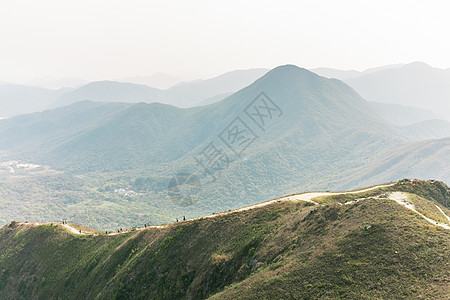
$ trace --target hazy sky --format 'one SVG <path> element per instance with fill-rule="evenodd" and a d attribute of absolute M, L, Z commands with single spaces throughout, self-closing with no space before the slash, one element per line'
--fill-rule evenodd
<path fill-rule="evenodd" d="M 43 77 L 76 77 L 92 80 L 116 78 L 162 72 L 187 78 L 213 76 L 230 70 L 260 67 L 272 68 L 278 65 L 290 63 L 309 68 L 321 66 L 359 70 L 380 65 L 403 62 L 423 61 L 433 66 L 445 68 L 450 68 L 450 41 L 448 34 L 450 27 L 450 1 L 379 1 L 322 1 L 318 0 L 304 1 L 229 1 L 197 0 L 193 1 L 79 0 L 75 1 L 53 0 L 0 0 L 0 81 L 20 82 Z"/>

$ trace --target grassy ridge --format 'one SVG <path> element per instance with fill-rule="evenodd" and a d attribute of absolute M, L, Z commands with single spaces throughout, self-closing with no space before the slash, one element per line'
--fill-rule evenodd
<path fill-rule="evenodd" d="M 316 298 L 346 298 L 357 299 L 380 298 L 422 298 L 445 299 L 449 296 L 446 288 L 450 280 L 450 233 L 446 230 L 432 225 L 390 199 L 376 199 L 377 194 L 387 193 L 382 191 L 371 191 L 371 197 L 351 205 L 340 205 L 336 202 L 318 206 L 303 202 L 278 202 L 255 209 L 191 221 L 175 223 L 163 228 L 151 228 L 114 236 L 96 235 L 77 236 L 69 233 L 59 226 L 36 226 L 19 223 L 12 223 L 0 229 L 0 298 L 15 299 L 130 299 L 199 299 Z M 411 195 L 434 195 L 436 201 L 441 194 L 428 190 L 430 182 L 420 182 L 413 187 L 417 191 Z M 421 196 L 422 203 L 433 203 Z M 400 184 L 388 189 L 399 190 Z"/>

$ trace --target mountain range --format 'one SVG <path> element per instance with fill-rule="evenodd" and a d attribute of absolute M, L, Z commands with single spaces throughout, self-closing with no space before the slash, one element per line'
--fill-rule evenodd
<path fill-rule="evenodd" d="M 283 193 L 292 193 L 310 190 L 339 190 L 374 184 L 381 178 L 386 181 L 407 177 L 427 178 L 429 165 L 415 159 L 423 156 L 420 143 L 428 145 L 437 144 L 432 160 L 444 164 L 448 157 L 446 140 L 428 140 L 450 136 L 450 126 L 444 121 L 426 121 L 406 126 L 395 125 L 373 111 L 372 106 L 346 84 L 336 79 L 328 79 L 296 66 L 288 65 L 275 68 L 251 84 L 223 100 L 210 105 L 185 109 L 158 103 L 145 104 L 79 102 L 61 108 L 0 121 L 0 153 L 3 161 L 23 161 L 41 165 L 63 173 L 37 174 L 39 184 L 30 188 L 26 178 L 11 175 L 4 177 L 0 184 L 15 188 L 9 199 L 15 199 L 20 196 L 25 208 L 18 208 L 3 195 L 2 220 L 8 217 L 22 220 L 28 215 L 26 207 L 38 202 L 33 211 L 34 219 L 50 218 L 59 219 L 64 215 L 78 222 L 97 228 L 110 228 L 116 224 L 133 224 L 149 219 L 152 223 L 167 222 L 180 215 L 200 216 L 214 212 L 251 204 L 263 197 L 272 198 Z M 194 174 L 200 187 L 183 199 L 173 193 L 170 183 L 173 178 L 186 178 L 184 174 Z M 58 180 L 57 197 L 46 189 L 55 176 Z M 130 190 L 138 196 L 121 197 L 115 190 Z M 50 198 L 60 202 L 50 214 L 47 204 Z M 409 156 L 402 155 L 402 149 L 412 149 Z M 445 169 L 441 173 L 444 181 L 448 180 Z M 396 153 L 401 153 L 386 162 L 386 158 Z M 115 220 L 111 215 L 120 215 L 121 220 Z"/>
<path fill-rule="evenodd" d="M 76 90 L 60 96 L 54 104 L 55 107 L 59 106 L 63 106 L 80 101 L 90 100 L 92 101 L 115 102 L 129 102 L 133 103 L 142 102 L 157 102 L 174 105 L 180 107 L 190 107 L 195 106 L 203 101 L 215 96 L 235 92 L 247 86 L 266 73 L 269 70 L 263 69 L 250 69 L 248 70 L 240 70 L 229 72 L 213 78 L 205 80 L 197 80 L 192 82 L 180 83 L 165 90 L 158 89 L 147 86 L 121 82 L 107 81 L 93 82 Z"/>
<path fill-rule="evenodd" d="M 195 106 L 214 97 L 225 94 L 229 95 L 245 87 L 266 73 L 268 69 L 250 69 L 233 71 L 210 79 L 187 82 L 181 82 L 167 89 L 160 89 L 141 84 L 135 82 L 147 82 L 152 79 L 156 83 L 164 78 L 158 78 L 158 74 L 150 78 L 123 78 L 131 82 L 107 81 L 101 81 L 91 82 L 76 88 L 64 88 L 56 90 L 20 85 L 6 84 L 0 85 L 0 117 L 8 117 L 46 110 L 71 104 L 77 102 L 87 100 L 101 102 L 127 102 L 132 103 L 145 102 L 149 103 L 158 102 L 174 105 L 180 107 L 188 107 Z M 159 86 L 164 85 L 160 82 Z"/>
<path fill-rule="evenodd" d="M 127 102 L 131 103 L 144 102 L 148 103 L 157 102 L 174 105 L 180 107 L 189 107 L 212 104 L 224 99 L 239 90 L 245 87 L 266 73 L 268 69 L 251 69 L 233 71 L 211 79 L 182 82 L 178 78 L 160 73 L 145 77 L 133 77 L 123 78 L 116 81 L 102 81 L 92 82 L 76 88 L 66 88 L 55 91 L 46 89 L 3 83 L 0 92 L 0 117 L 10 117 L 16 115 L 49 109 L 85 100 L 108 102 Z M 411 108 L 418 110 L 413 114 L 423 120 L 434 119 L 444 119 L 449 120 L 449 109 L 447 104 L 450 93 L 448 89 L 450 79 L 449 70 L 433 68 L 423 63 L 389 65 L 368 69 L 364 71 L 344 70 L 325 68 L 316 68 L 311 70 L 321 76 L 343 80 L 358 92 L 363 98 L 372 102 L 383 103 L 376 106 L 386 105 L 385 111 L 393 110 L 393 103 L 401 106 L 394 109 L 404 115 L 411 115 L 411 111 L 402 112 Z M 430 116 L 429 111 L 433 111 L 434 117 Z M 399 125 L 405 125 L 401 120 Z M 421 112 L 418 108 L 428 112 Z"/>

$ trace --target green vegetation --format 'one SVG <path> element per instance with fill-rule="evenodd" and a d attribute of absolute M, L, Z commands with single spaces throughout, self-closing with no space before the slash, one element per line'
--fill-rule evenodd
<path fill-rule="evenodd" d="M 0 162 L 19 160 L 50 167 L 53 171 L 25 172 L 18 168 L 13 175 L 7 167 L 0 168 L 0 222 L 35 220 L 50 221 L 65 219 L 101 230 L 135 226 L 147 222 L 154 224 L 167 223 L 181 216 L 197 217 L 219 211 L 240 207 L 284 194 L 313 190 L 346 189 L 345 180 L 333 183 L 336 174 L 364 165 L 367 158 L 393 144 L 399 144 L 404 141 L 397 129 L 385 124 L 369 113 L 370 106 L 350 88 L 341 82 L 320 77 L 306 70 L 293 66 L 282 66 L 271 71 L 253 84 L 222 101 L 208 106 L 184 109 L 158 103 L 144 104 L 78 102 L 70 106 L 0 121 Z M 168 182 L 177 174 L 183 171 L 200 173 L 202 186 L 201 199 L 192 207 L 179 207 L 171 202 L 167 195 Z M 241 118 L 258 137 L 240 156 L 235 155 L 218 136 L 237 117 Z M 245 113 L 246 108 L 262 92 L 266 93 L 282 111 L 281 116 L 273 118 L 263 130 Z M 228 155 L 230 164 L 214 174 L 217 180 L 213 181 L 195 161 L 211 141 Z M 142 195 L 136 196 L 125 196 L 113 192 L 117 189 L 131 190 Z"/>
<path fill-rule="evenodd" d="M 336 202 L 348 202 L 341 196 L 335 201 L 326 198 L 325 205 L 314 205 L 304 202 L 283 201 L 249 210 L 171 224 L 162 228 L 149 228 L 117 235 L 73 235 L 60 226 L 11 223 L 0 229 L 0 298 L 15 299 L 202 299 L 244 299 L 335 298 L 360 299 L 387 298 L 391 299 L 408 298 L 449 299 L 448 284 L 450 277 L 450 232 L 429 223 L 393 201 L 382 197 L 388 192 L 414 189 L 415 193 L 409 191 L 411 200 L 426 212 L 438 202 L 447 203 L 449 197 L 438 191 L 444 184 L 421 181 L 417 183 L 399 183 L 391 187 L 372 191 L 364 200 L 348 205 L 340 205 Z M 432 195 L 432 199 L 419 195 Z M 448 209 L 448 205 L 442 205 L 442 209 Z"/>
<path fill-rule="evenodd" d="M 274 198 L 280 195 L 316 190 L 346 190 L 411 176 L 440 178 L 445 181 L 450 180 L 444 148 L 450 140 L 442 140 L 416 144 L 407 143 L 417 131 L 411 129 L 406 136 L 403 130 L 385 122 L 372 113 L 371 106 L 348 86 L 337 80 L 320 77 L 304 69 L 288 65 L 276 68 L 244 89 L 219 102 L 206 106 L 184 109 L 158 103 L 145 104 L 79 102 L 69 106 L 0 121 L 0 225 L 15 220 L 21 221 L 32 220 L 47 222 L 64 219 L 100 230 L 112 230 L 121 227 L 134 227 L 149 222 L 153 224 L 168 223 L 184 215 L 193 218 Z M 191 206 L 181 207 L 173 203 L 166 192 L 170 180 L 180 172 L 196 172 L 201 181 L 201 193 L 198 202 Z M 236 155 L 219 136 L 238 117 L 258 136 L 240 155 Z M 246 109 L 262 91 L 282 110 L 265 121 L 265 128 L 260 128 L 246 113 Z M 211 142 L 226 155 L 229 161 L 216 171 L 214 162 L 209 165 L 215 181 L 195 160 L 205 158 L 201 153 Z M 29 171 L 14 167 L 13 173 L 3 162 L 17 161 L 42 165 L 40 169 Z M 415 155 L 404 156 L 411 148 Z M 134 193 L 115 193 L 117 189 Z M 432 155 L 430 159 L 423 159 L 422 155 Z"/>

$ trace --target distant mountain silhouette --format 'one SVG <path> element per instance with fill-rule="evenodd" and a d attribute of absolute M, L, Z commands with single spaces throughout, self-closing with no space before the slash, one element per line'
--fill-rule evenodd
<path fill-rule="evenodd" d="M 96 82 L 92 82 L 70 92 L 62 95 L 58 97 L 57 101 L 52 104 L 55 107 L 65 106 L 76 102 L 83 101 L 114 102 L 123 102 L 130 103 L 147 102 L 149 103 L 158 101 L 161 97 L 162 91 L 148 86 L 114 81 L 98 81 Z"/>
<path fill-rule="evenodd" d="M 148 76 L 140 76 L 128 77 L 117 79 L 117 81 L 121 82 L 125 82 L 149 86 L 160 89 L 167 89 L 174 86 L 179 83 L 183 81 L 181 78 L 162 73 L 155 73 Z"/>
<path fill-rule="evenodd" d="M 231 72 L 206 80 L 198 80 L 191 82 L 178 84 L 166 90 L 158 89 L 148 86 L 122 82 L 112 81 L 102 81 L 90 83 L 66 94 L 62 95 L 53 103 L 53 107 L 58 107 L 68 105 L 80 101 L 123 102 L 133 103 L 144 102 L 148 103 L 157 102 L 174 105 L 180 107 L 192 107 L 198 105 L 203 101 L 222 94 L 235 92 L 245 87 L 266 73 L 267 69 L 252 69 L 248 70 L 239 70 Z"/>
<path fill-rule="evenodd" d="M 0 84 L 0 117 L 7 117 L 39 111 L 41 111 L 45 109 L 61 94 L 68 91 L 67 89 L 55 90 L 57 91 L 42 88 L 13 84 L 4 83 L 6 84 Z"/>
<path fill-rule="evenodd" d="M 334 78 L 342 80 L 359 77 L 368 74 L 383 70 L 389 69 L 393 69 L 398 68 L 403 66 L 405 64 L 393 64 L 391 65 L 387 65 L 368 69 L 364 71 L 348 70 L 342 70 L 330 68 L 324 68 L 324 67 L 309 69 L 313 72 L 321 76 L 328 78 Z"/>
<path fill-rule="evenodd" d="M 25 83 L 25 85 L 38 87 L 50 89 L 58 89 L 68 87 L 72 88 L 76 88 L 88 83 L 87 81 L 79 78 L 75 78 L 69 77 L 67 78 L 41 78 L 35 79 Z"/>
<path fill-rule="evenodd" d="M 364 98 L 369 101 L 393 103 L 427 109 L 444 116 L 448 120 L 450 120 L 450 69 L 445 69 L 434 68 L 422 62 L 416 62 L 397 68 L 383 70 L 371 73 L 360 77 L 347 79 L 346 82 L 353 88 Z"/>

